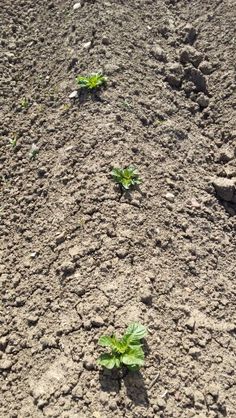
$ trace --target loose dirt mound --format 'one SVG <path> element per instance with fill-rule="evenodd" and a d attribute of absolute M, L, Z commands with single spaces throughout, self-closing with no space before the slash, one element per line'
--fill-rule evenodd
<path fill-rule="evenodd" d="M 0 418 L 120 418 L 177 418 L 236 417 L 235 381 L 235 251 L 236 107 L 234 55 L 235 1 L 173 0 L 117 0 L 83 1 L 75 9 L 72 1 L 4 0 L 1 9 L 1 62 L 2 82 L 1 113 L 3 117 L 1 132 L 1 291 L 2 295 L 0 351 L 1 387 Z M 139 374 L 128 375 L 121 381 L 114 374 L 101 372 L 96 363 L 99 336 L 105 333 L 120 333 L 133 319 L 149 327 L 145 366 Z M 76 89 L 75 76 L 101 70 L 109 77 L 107 89 L 101 93 L 100 99 L 70 100 L 69 95 Z M 141 189 L 121 198 L 109 175 L 111 168 L 131 164 L 137 167 L 143 179 Z M 39 149 L 35 159 L 28 158 L 32 143 Z"/>

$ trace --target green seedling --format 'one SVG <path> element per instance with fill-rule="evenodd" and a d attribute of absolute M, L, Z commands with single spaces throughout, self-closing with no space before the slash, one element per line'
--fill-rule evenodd
<path fill-rule="evenodd" d="M 81 88 L 86 89 L 90 91 L 95 90 L 97 90 L 106 84 L 107 80 L 107 77 L 104 76 L 100 73 L 94 73 L 87 76 L 77 76 L 76 79 L 77 82 Z"/>
<path fill-rule="evenodd" d="M 119 184 L 122 189 L 128 190 L 133 186 L 141 184 L 142 180 L 139 176 L 138 172 L 137 171 L 134 167 L 130 166 L 128 167 L 123 169 L 119 168 L 113 168 L 112 172 L 111 173 L 112 176 L 114 181 Z"/>
<path fill-rule="evenodd" d="M 20 105 L 22 109 L 27 109 L 29 106 L 29 100 L 25 97 L 21 99 L 23 100 L 20 101 Z"/>
<path fill-rule="evenodd" d="M 33 143 L 30 150 L 29 155 L 30 159 L 33 159 L 34 160 L 39 152 L 39 148 Z"/>
<path fill-rule="evenodd" d="M 124 335 L 121 339 L 116 338 L 114 335 L 110 336 L 104 336 L 100 337 L 99 341 L 99 345 L 110 348 L 111 352 L 109 353 L 101 354 L 98 360 L 98 364 L 108 369 L 118 368 L 119 369 L 124 366 L 131 371 L 137 371 L 144 363 L 144 354 L 140 340 L 141 340 L 146 336 L 147 332 L 145 327 L 137 323 L 131 323 L 127 329 Z"/>
<path fill-rule="evenodd" d="M 9 139 L 9 143 L 12 148 L 14 149 L 17 145 L 17 135 L 16 137 L 15 133 L 11 139 Z"/>
<path fill-rule="evenodd" d="M 133 105 L 126 100 L 125 100 L 121 102 L 120 105 L 122 108 L 129 110 L 134 107 L 133 106 Z"/>

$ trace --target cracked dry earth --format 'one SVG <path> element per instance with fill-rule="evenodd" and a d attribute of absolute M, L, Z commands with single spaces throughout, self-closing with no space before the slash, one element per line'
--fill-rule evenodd
<path fill-rule="evenodd" d="M 236 9 L 234 0 L 116 0 L 82 1 L 75 6 L 72 0 L 16 0 L 3 0 L 1 6 L 1 33 L 0 37 L 1 89 L 0 165 L 1 169 L 1 220 L 0 413 L 0 418 L 169 418 L 236 418 L 235 356 L 236 188 L 236 115 L 235 46 Z M 95 364 L 100 351 L 97 343 L 100 335 L 115 332 L 119 334 L 134 320 L 146 325 L 149 331 L 145 346 L 146 362 L 140 373 L 129 374 L 120 381 L 115 373 L 104 372 Z M 77 89 L 75 76 L 101 70 L 109 77 L 107 88 L 97 98 L 69 99 L 71 92 Z M 143 180 L 141 188 L 121 197 L 110 177 L 112 166 L 136 166 Z M 35 159 L 28 158 L 32 143 L 39 148 Z M 27 98 L 29 106 L 22 107 L 22 98 Z M 9 144 L 15 137 L 16 147 Z"/>

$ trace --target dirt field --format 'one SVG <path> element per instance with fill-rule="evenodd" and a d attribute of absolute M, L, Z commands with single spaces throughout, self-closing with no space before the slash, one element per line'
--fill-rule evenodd
<path fill-rule="evenodd" d="M 0 30 L 1 93 L 0 160 L 1 309 L 0 324 L 0 418 L 209 418 L 236 418 L 235 360 L 236 302 L 236 118 L 235 46 L 236 0 L 86 0 L 75 7 L 72 0 L 2 0 Z M 97 341 L 101 335 L 115 332 L 120 334 L 132 320 L 146 325 L 149 331 L 145 346 L 146 360 L 143 369 L 120 379 L 116 373 L 104 372 L 95 362 L 102 351 Z M 107 87 L 98 98 L 70 99 L 70 94 L 77 89 L 75 76 L 102 70 L 108 77 Z M 135 165 L 143 179 L 141 188 L 121 197 L 110 176 L 113 166 L 123 166 Z M 32 144 L 38 148 L 36 158 L 29 158 Z"/>

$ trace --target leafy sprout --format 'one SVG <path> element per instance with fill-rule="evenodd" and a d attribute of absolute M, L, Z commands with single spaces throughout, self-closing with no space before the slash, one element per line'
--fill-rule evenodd
<path fill-rule="evenodd" d="M 39 152 L 39 148 L 33 143 L 30 150 L 29 155 L 29 156 L 31 159 L 35 159 L 37 155 Z"/>
<path fill-rule="evenodd" d="M 144 365 L 144 353 L 140 341 L 145 337 L 147 333 L 146 329 L 143 325 L 136 323 L 131 323 L 128 327 L 123 337 L 119 339 L 114 335 L 110 336 L 101 336 L 98 342 L 100 346 L 107 347 L 112 351 L 108 353 L 101 354 L 98 360 L 98 364 L 108 369 L 119 368 L 123 366 L 127 367 L 129 370 L 134 371 L 139 370 L 140 367 Z"/>
<path fill-rule="evenodd" d="M 20 101 L 20 105 L 22 109 L 27 109 L 29 106 L 29 100 L 25 97 L 21 99 L 23 100 Z"/>
<path fill-rule="evenodd" d="M 9 139 L 9 143 L 12 148 L 15 148 L 17 145 L 17 137 L 15 133 L 12 138 Z"/>
<path fill-rule="evenodd" d="M 96 90 L 100 88 L 105 85 L 107 81 L 107 77 L 106 77 L 100 73 L 93 73 L 87 76 L 78 76 L 77 75 L 76 80 L 80 87 L 91 91 L 94 90 Z"/>
<path fill-rule="evenodd" d="M 141 184 L 142 180 L 139 176 L 138 172 L 137 171 L 134 167 L 130 166 L 123 169 L 119 168 L 113 168 L 113 169 L 111 173 L 112 176 L 114 181 L 120 185 L 123 189 L 128 190 L 133 186 L 140 184 Z"/>

